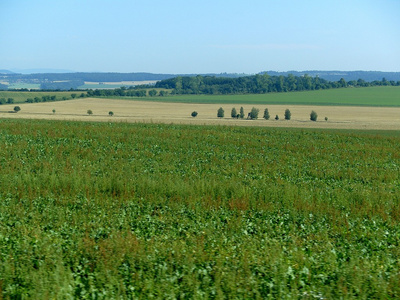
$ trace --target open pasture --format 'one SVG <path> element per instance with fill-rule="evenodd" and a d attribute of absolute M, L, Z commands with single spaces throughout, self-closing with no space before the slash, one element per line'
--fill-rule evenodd
<path fill-rule="evenodd" d="M 344 129 L 393 130 L 400 130 L 400 107 L 374 107 L 295 105 L 251 105 L 247 103 L 241 104 L 207 104 L 185 103 L 174 103 L 147 101 L 133 101 L 116 99 L 90 98 L 79 99 L 59 102 L 51 102 L 27 104 L 20 104 L 21 111 L 16 114 L 7 113 L 12 110 L 14 105 L 4 105 L 0 107 L 0 118 L 60 119 L 65 120 L 120 122 L 149 122 L 160 123 L 224 125 L 274 127 L 330 128 Z M 258 120 L 248 120 L 234 119 L 230 117 L 232 106 L 238 111 L 243 105 L 246 116 L 253 106 L 260 109 Z M 319 116 L 317 122 L 310 121 L 310 110 L 315 110 Z M 225 118 L 217 119 L 217 109 L 222 106 L 225 111 Z M 292 116 L 290 121 L 284 120 L 284 109 L 290 109 Z M 262 118 L 265 107 L 269 109 L 271 119 L 267 121 Z M 195 119 L 190 116 L 193 111 L 197 111 L 198 115 Z M 279 115 L 280 121 L 274 121 L 275 115 Z M 92 109 L 93 115 L 88 116 L 87 111 Z M 115 114 L 111 118 L 109 115 L 110 110 Z M 328 116 L 328 121 L 323 120 Z M 56 113 L 51 112 L 55 109 Z"/>
<path fill-rule="evenodd" d="M 264 299 L 299 299 L 400 298 L 400 138 L 397 132 L 374 133 L 351 131 L 221 126 L 207 126 L 23 120 L 8 119 L 0 121 L 0 291 L 4 299 L 86 298 L 107 299 L 117 298 Z"/>

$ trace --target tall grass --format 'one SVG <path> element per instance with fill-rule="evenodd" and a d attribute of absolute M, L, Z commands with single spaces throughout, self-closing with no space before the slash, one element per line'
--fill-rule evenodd
<path fill-rule="evenodd" d="M 87 123 L 11 120 L 0 120 L 0 295 L 8 298 L 217 298 L 398 298 L 400 294 L 400 205 L 400 137 L 396 134 L 378 135 L 371 133 L 313 130 L 146 124 Z"/>

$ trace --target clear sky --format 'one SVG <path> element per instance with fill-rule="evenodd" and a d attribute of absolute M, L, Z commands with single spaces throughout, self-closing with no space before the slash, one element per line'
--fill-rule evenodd
<path fill-rule="evenodd" d="M 267 70 L 283 71 L 296 70 L 347 70 L 400 71 L 400 0 L 220 0 L 108 0 L 0 0 L 0 69 L 21 69 L 46 68 L 79 71 L 177 73 L 256 73 Z"/>

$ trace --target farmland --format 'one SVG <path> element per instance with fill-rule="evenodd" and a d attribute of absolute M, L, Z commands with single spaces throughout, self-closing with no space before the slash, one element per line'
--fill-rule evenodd
<path fill-rule="evenodd" d="M 340 131 L 336 130 L 184 125 L 143 124 L 2 119 L 0 123 L 0 167 L 0 288 L 3 298 L 202 298 L 400 298 L 400 261 L 400 134 L 396 131 Z"/>
<path fill-rule="evenodd" d="M 218 104 L 280 104 L 295 105 L 342 106 L 379 106 L 400 107 L 400 87 L 394 86 L 392 87 L 377 87 L 355 88 L 349 88 L 309 91 L 278 93 L 231 95 L 171 95 L 167 97 L 154 97 L 151 101 L 186 103 Z M 128 97 L 119 97 L 123 99 Z M 131 98 L 134 99 L 142 99 L 140 98 Z"/>
<path fill-rule="evenodd" d="M 373 107 L 335 106 L 273 105 L 266 104 L 262 105 L 239 104 L 205 104 L 162 102 L 152 101 L 156 96 L 134 101 L 118 99 L 81 98 L 73 100 L 54 102 L 30 103 L 20 104 L 21 112 L 10 114 L 13 109 L 14 105 L 1 105 L 0 118 L 55 119 L 63 120 L 117 122 L 147 122 L 173 124 L 221 125 L 240 126 L 271 127 L 331 128 L 341 129 L 400 130 L 400 107 Z M 246 115 L 254 106 L 260 110 L 259 119 L 255 120 L 232 119 L 229 114 L 234 106 L 238 110 L 243 105 Z M 310 122 L 310 113 L 313 109 L 319 114 L 318 122 Z M 284 120 L 283 115 L 285 109 L 290 109 L 292 116 L 290 121 Z M 269 109 L 271 119 L 267 121 L 262 118 L 265 107 Z M 217 111 L 221 106 L 225 111 L 225 118 L 217 118 Z M 193 111 L 197 111 L 198 115 L 195 119 L 190 116 Z M 281 120 L 275 121 L 274 116 L 279 115 Z M 89 116 L 86 110 L 92 110 L 93 114 Z M 110 110 L 115 114 L 111 118 L 109 115 Z M 328 121 L 323 120 L 327 117 Z"/>

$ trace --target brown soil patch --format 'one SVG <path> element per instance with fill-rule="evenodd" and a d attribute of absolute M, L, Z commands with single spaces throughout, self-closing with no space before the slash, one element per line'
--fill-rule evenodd
<path fill-rule="evenodd" d="M 166 103 L 146 101 L 134 101 L 106 99 L 87 98 L 81 99 L 57 102 L 52 102 L 25 104 L 19 104 L 21 111 L 17 113 L 10 113 L 15 105 L 0 105 L 0 118 L 50 119 L 59 120 L 122 122 L 144 122 L 184 124 L 252 126 L 279 127 L 322 128 L 382 130 L 400 130 L 400 108 L 364 107 L 318 106 L 288 105 L 256 105 L 254 106 L 260 109 L 259 120 L 239 120 L 230 118 L 231 109 L 235 105 L 223 104 L 196 104 Z M 318 122 L 313 122 L 308 119 L 312 109 L 318 113 Z M 284 120 L 284 110 L 289 108 L 293 116 L 290 121 Z M 217 119 L 217 109 L 222 106 L 225 111 L 225 118 Z M 262 120 L 263 112 L 267 106 L 272 120 Z M 246 114 L 250 111 L 253 105 L 243 105 Z M 195 118 L 190 116 L 192 111 L 197 111 L 199 115 Z M 275 122 L 274 118 L 278 113 L 280 120 Z M 86 111 L 93 110 L 93 115 L 89 116 Z M 114 116 L 110 117 L 107 112 L 113 111 Z M 241 105 L 236 105 L 238 113 Z M 51 113 L 54 108 L 56 113 Z M 323 120 L 328 116 L 328 121 Z"/>

